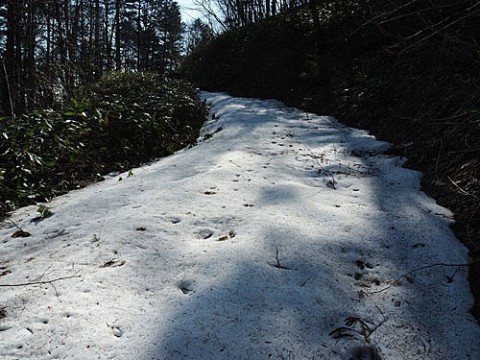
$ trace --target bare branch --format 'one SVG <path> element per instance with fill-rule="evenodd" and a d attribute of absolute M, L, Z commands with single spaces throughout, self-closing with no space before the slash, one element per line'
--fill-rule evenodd
<path fill-rule="evenodd" d="M 78 278 L 82 276 L 79 275 L 71 275 L 73 276 L 69 276 L 57 278 L 51 280 L 39 281 L 35 281 L 23 283 L 13 284 L 0 284 L 0 287 L 20 287 L 33 285 L 50 284 L 60 281 L 74 278 Z"/>
<path fill-rule="evenodd" d="M 379 290 L 366 292 L 368 294 L 373 294 L 382 292 L 387 290 L 399 283 L 399 281 L 408 276 L 416 272 L 436 267 L 469 267 L 475 264 L 476 264 L 480 263 L 480 259 L 469 263 L 456 264 L 438 263 L 429 265 L 417 268 L 410 271 L 402 275 L 396 279 L 388 286 L 384 288 Z"/>

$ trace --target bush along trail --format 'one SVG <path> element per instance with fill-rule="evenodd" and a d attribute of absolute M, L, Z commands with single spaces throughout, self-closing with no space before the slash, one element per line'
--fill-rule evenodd
<path fill-rule="evenodd" d="M 19 209 L 0 229 L 1 252 L 0 275 L 0 357 L 7 360 L 32 358 L 105 359 L 279 359 L 480 359 L 480 328 L 469 310 L 474 300 L 469 290 L 467 249 L 455 239 L 450 229 L 451 213 L 420 191 L 420 173 L 402 167 L 404 160 L 384 154 L 390 147 L 362 131 L 344 127 L 333 118 L 303 112 L 274 101 L 248 100 L 215 93 L 202 94 L 211 104 L 212 119 L 203 128 L 198 145 L 157 161 L 54 199 L 40 218 L 35 206 Z M 11 237 L 20 230 L 29 233 L 30 237 Z"/>
<path fill-rule="evenodd" d="M 166 79 L 152 73 L 111 73 L 90 86 L 78 90 L 75 97 L 70 99 L 56 109 L 41 110 L 20 116 L 0 119 L 0 217 L 11 209 L 37 201 L 46 201 L 57 195 L 95 181 L 102 180 L 104 175 L 112 171 L 124 171 L 147 161 L 170 154 L 183 147 L 194 144 L 200 128 L 206 117 L 206 107 L 199 101 L 197 91 L 184 81 Z"/>

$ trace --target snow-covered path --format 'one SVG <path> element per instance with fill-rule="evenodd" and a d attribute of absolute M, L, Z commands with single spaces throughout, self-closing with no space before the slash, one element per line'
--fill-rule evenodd
<path fill-rule="evenodd" d="M 388 146 L 361 131 L 345 128 L 331 118 L 316 116 L 286 107 L 277 102 L 231 98 L 225 94 L 205 94 L 216 117 L 205 126 L 200 144 L 144 167 L 66 195 L 48 204 L 55 215 L 37 223 L 30 221 L 38 215 L 35 206 L 19 210 L 12 217 L 32 237 L 11 238 L 16 229 L 6 221 L 0 231 L 0 306 L 6 307 L 6 318 L 0 320 L 0 359 L 371 359 L 367 353 L 377 352 L 384 359 L 480 359 L 480 328 L 468 311 L 473 300 L 468 287 L 466 267 L 431 267 L 394 281 L 412 269 L 438 263 L 468 263 L 466 250 L 453 236 L 448 225 L 451 214 L 419 191 L 420 174 L 400 167 L 401 159 L 381 155 Z M 9 287 L 30 282 L 43 284 Z"/>

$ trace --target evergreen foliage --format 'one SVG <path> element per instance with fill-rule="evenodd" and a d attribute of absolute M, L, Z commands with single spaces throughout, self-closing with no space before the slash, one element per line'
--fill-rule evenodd
<path fill-rule="evenodd" d="M 125 171 L 144 162 L 166 155 L 186 146 L 194 144 L 206 115 L 205 105 L 198 99 L 197 91 L 186 82 L 166 79 L 151 73 L 110 73 L 94 83 L 78 91 L 77 96 L 60 108 L 41 110 L 15 117 L 0 118 L 0 205 L 0 215 L 19 206 L 38 201 L 45 201 L 54 196 L 92 181 L 101 179 L 102 175 L 113 170 Z"/>
<path fill-rule="evenodd" d="M 192 54 L 197 48 L 205 46 L 213 39 L 214 35 L 213 31 L 210 26 L 203 22 L 201 19 L 197 18 L 187 27 L 186 41 L 185 48 L 187 55 Z"/>

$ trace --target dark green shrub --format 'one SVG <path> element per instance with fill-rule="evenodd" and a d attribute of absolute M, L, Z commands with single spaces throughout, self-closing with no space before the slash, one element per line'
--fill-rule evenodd
<path fill-rule="evenodd" d="M 45 201 L 58 194 L 100 178 L 102 174 L 114 170 L 124 170 L 150 160 L 167 155 L 183 147 L 194 144 L 206 115 L 205 105 L 198 99 L 198 91 L 189 84 L 178 80 L 165 79 L 158 75 L 149 73 L 111 73 L 85 88 L 78 90 L 77 95 L 60 109 L 41 110 L 24 115 L 0 120 L 0 211 L 0 215 L 16 207 L 36 201 Z"/>

